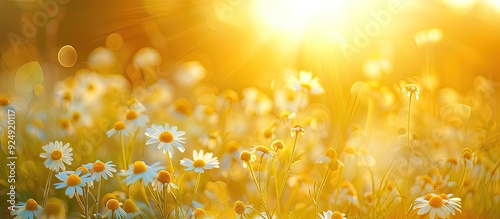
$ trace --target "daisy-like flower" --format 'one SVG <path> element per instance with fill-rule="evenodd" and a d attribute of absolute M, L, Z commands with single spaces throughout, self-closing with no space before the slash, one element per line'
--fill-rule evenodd
<path fill-rule="evenodd" d="M 414 84 L 407 84 L 401 88 L 401 93 L 405 94 L 409 97 L 412 97 L 410 96 L 415 95 L 415 99 L 418 100 L 419 100 L 420 94 L 422 91 L 422 90 L 418 85 Z"/>
<path fill-rule="evenodd" d="M 126 177 L 125 181 L 127 185 L 130 185 L 138 181 L 138 180 L 142 180 L 143 184 L 146 185 L 153 181 L 158 171 L 160 171 L 162 168 L 159 163 L 156 163 L 150 166 L 146 165 L 144 161 L 135 161 L 133 164 L 129 165 L 129 169 L 124 173 L 119 173 L 119 175 L 126 176 Z"/>
<path fill-rule="evenodd" d="M 104 219 L 105 218 L 119 219 L 124 218 L 128 215 L 127 214 L 121 206 L 123 204 L 116 199 L 111 199 L 106 202 L 106 212 L 102 215 Z"/>
<path fill-rule="evenodd" d="M 57 183 L 54 184 L 54 185 L 56 189 L 66 188 L 65 194 L 69 196 L 72 199 L 75 194 L 75 190 L 78 194 L 79 195 L 83 195 L 83 191 L 82 189 L 86 184 L 87 183 L 92 181 L 92 178 L 90 177 L 90 173 L 89 173 L 82 175 L 82 170 L 77 170 L 76 172 L 72 171 L 67 171 L 61 172 L 57 174 L 56 175 L 57 178 L 63 182 Z"/>
<path fill-rule="evenodd" d="M 304 135 L 305 133 L 305 129 L 301 126 L 303 125 L 297 124 L 295 124 L 291 129 L 291 136 L 292 138 L 299 135 L 300 133 L 300 135 Z"/>
<path fill-rule="evenodd" d="M 136 98 L 132 98 L 127 101 L 127 105 L 130 110 L 134 110 L 138 113 L 144 113 L 142 112 L 146 111 L 146 107 L 143 105 L 141 101 L 140 101 Z"/>
<path fill-rule="evenodd" d="M 254 147 L 252 149 L 252 153 L 253 153 L 259 156 L 263 156 L 265 158 L 269 158 L 273 156 L 273 152 L 271 151 L 269 147 L 262 145 L 254 145 Z"/>
<path fill-rule="evenodd" d="M 462 151 L 462 152 L 458 159 L 460 164 L 464 164 L 467 169 L 468 167 L 468 169 L 472 168 L 475 163 L 476 163 L 478 159 L 476 154 L 469 148 L 464 148 Z"/>
<path fill-rule="evenodd" d="M 127 125 L 122 121 L 117 121 L 116 123 L 115 121 L 114 127 L 106 132 L 108 139 L 116 133 L 117 133 L 119 137 L 122 133 L 124 136 L 128 136 L 129 129 L 127 129 Z"/>
<path fill-rule="evenodd" d="M 455 210 L 449 209 L 451 207 L 460 211 L 460 200 L 454 199 L 451 205 L 447 195 L 443 193 L 443 196 L 430 193 L 425 196 L 417 198 L 414 205 L 413 209 L 419 209 L 417 213 L 419 215 L 424 215 L 429 213 L 429 219 L 435 219 L 437 215 L 439 219 L 440 218 L 448 218 L 450 213 L 455 214 Z M 442 198 L 445 197 L 445 199 Z"/>
<path fill-rule="evenodd" d="M 86 168 L 91 171 L 91 175 L 92 179 L 98 182 L 100 181 L 101 177 L 105 180 L 107 180 L 108 176 L 111 177 L 113 176 L 113 173 L 117 171 L 114 164 L 113 165 L 111 160 L 105 163 L 100 161 L 101 160 L 97 160 L 93 163 L 89 163 L 82 166 L 86 167 Z"/>
<path fill-rule="evenodd" d="M 246 218 L 245 214 L 246 206 L 244 202 L 240 201 L 236 201 L 234 204 L 233 209 L 236 214 L 238 219 L 242 218 Z"/>
<path fill-rule="evenodd" d="M 43 211 L 43 207 L 36 202 L 35 200 L 30 198 L 25 202 L 20 202 L 15 206 L 14 207 L 15 210 L 10 212 L 11 216 L 15 216 L 14 219 L 27 219 L 40 218 L 40 216 Z"/>
<path fill-rule="evenodd" d="M 162 171 L 159 171 L 156 177 L 157 178 L 152 182 L 153 190 L 161 192 L 165 186 L 167 188 L 167 192 L 170 193 L 171 192 L 171 188 L 178 189 L 178 186 L 171 182 L 171 175 L 168 171 L 164 170 L 160 170 Z"/>
<path fill-rule="evenodd" d="M 245 150 L 240 153 L 240 160 L 243 161 L 243 167 L 246 168 L 251 164 L 249 163 L 255 162 L 256 158 L 256 156 L 250 152 Z"/>
<path fill-rule="evenodd" d="M 345 214 L 338 211 L 331 212 L 333 211 L 329 210 L 325 212 L 322 213 L 324 214 L 319 214 L 319 218 L 322 219 L 348 219 L 345 216 Z"/>
<path fill-rule="evenodd" d="M 130 219 L 135 218 L 142 214 L 142 213 L 135 203 L 132 199 L 127 199 L 123 205 L 123 210 L 125 211 L 126 215 L 125 219 Z"/>
<path fill-rule="evenodd" d="M 194 172 L 200 173 L 204 173 L 204 170 L 207 169 L 219 168 L 219 162 L 217 159 L 217 157 L 213 157 L 213 154 L 209 152 L 208 153 L 204 153 L 203 149 L 198 152 L 195 150 L 193 150 L 193 160 L 186 158 L 185 158 L 180 161 L 181 165 L 185 166 L 187 171 L 194 170 Z"/>
<path fill-rule="evenodd" d="M 147 115 L 141 114 L 137 111 L 133 109 L 127 111 L 125 116 L 126 118 L 126 122 L 132 126 L 135 127 L 145 127 L 148 122 L 149 122 L 149 118 Z"/>
<path fill-rule="evenodd" d="M 330 163 L 331 160 L 336 159 L 337 159 L 337 154 L 336 150 L 332 148 L 328 148 L 323 155 L 322 155 L 316 159 L 315 164 L 326 164 Z"/>
<path fill-rule="evenodd" d="M 197 208 L 193 213 L 192 219 L 208 219 L 208 217 L 206 211 L 202 208 Z"/>
<path fill-rule="evenodd" d="M 151 128 L 146 128 L 146 132 L 145 135 L 151 138 L 146 143 L 146 145 L 153 144 L 159 142 L 158 149 L 162 149 L 164 154 L 168 151 L 169 156 L 172 158 L 174 150 L 173 151 L 173 146 L 177 147 L 181 153 L 185 151 L 185 147 L 181 144 L 185 144 L 185 139 L 187 138 L 181 137 L 186 133 L 177 129 L 177 126 L 170 126 L 167 122 L 164 126 L 153 124 Z"/>
<path fill-rule="evenodd" d="M 316 77 L 313 78 L 313 76 L 311 72 L 301 71 L 299 73 L 299 77 L 291 76 L 287 79 L 287 83 L 289 88 L 294 91 L 304 91 L 314 95 L 319 95 L 324 93 L 324 89 L 323 88 L 319 83 L 319 79 Z"/>
<path fill-rule="evenodd" d="M 59 172 L 60 170 L 65 171 L 65 164 L 71 165 L 71 161 L 73 161 L 72 155 L 72 148 L 69 147 L 69 143 L 66 143 L 63 147 L 63 142 L 58 141 L 52 142 L 42 147 L 45 151 L 45 153 L 41 153 L 39 157 L 46 158 L 48 159 L 43 164 L 49 169 L 56 172 Z"/>
<path fill-rule="evenodd" d="M 272 148 L 277 151 L 277 150 L 284 149 L 285 147 L 285 143 L 280 139 L 276 139 L 278 140 L 274 140 L 271 144 L 271 148 Z"/>
<path fill-rule="evenodd" d="M 457 197 L 453 197 L 452 198 L 453 194 L 447 194 L 443 193 L 439 196 L 442 197 L 444 202 L 444 205 L 446 205 L 450 211 L 451 215 L 455 215 L 455 210 L 458 210 L 456 211 L 461 212 L 461 198 Z"/>

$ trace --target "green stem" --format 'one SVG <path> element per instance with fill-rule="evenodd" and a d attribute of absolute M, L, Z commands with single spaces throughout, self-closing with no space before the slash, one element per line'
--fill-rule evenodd
<path fill-rule="evenodd" d="M 320 204 L 319 199 L 320 197 L 325 184 L 326 184 L 326 182 L 329 177 L 330 173 L 330 169 L 327 169 L 327 171 L 318 190 L 318 193 L 316 195 L 316 201 L 317 205 L 316 203 L 317 212 L 319 213 L 319 202 Z"/>
<path fill-rule="evenodd" d="M 408 107 L 408 119 L 407 136 L 407 142 L 408 146 L 412 148 L 411 144 L 410 143 L 410 138 L 411 134 L 410 129 L 411 107 L 412 95 L 413 97 L 412 93 L 410 93 Z"/>
<path fill-rule="evenodd" d="M 82 202 L 78 193 L 79 192 L 75 192 L 75 195 L 78 203 L 84 214 L 86 212 L 85 208 Z"/>
<path fill-rule="evenodd" d="M 192 207 L 192 204 L 195 196 L 197 192 L 200 185 L 201 177 L 201 173 L 198 173 L 197 176 L 197 181 L 194 193 L 193 194 L 189 203 L 190 203 L 188 209 L 186 210 L 186 214 L 187 214 L 190 207 Z"/>
<path fill-rule="evenodd" d="M 169 167 L 169 172 L 171 172 L 174 179 L 175 179 L 175 171 L 174 166 L 172 160 L 170 156 L 170 152 L 167 151 L 167 157 L 169 165 L 170 169 Z"/>
<path fill-rule="evenodd" d="M 102 179 L 101 179 L 98 184 L 97 198 L 96 203 L 96 215 L 98 214 L 100 205 L 100 195 L 101 187 Z"/>
<path fill-rule="evenodd" d="M 43 207 L 47 207 L 46 206 L 48 199 L 49 192 L 50 190 L 50 186 L 53 173 L 54 174 L 52 170 L 50 170 L 49 173 L 48 179 L 47 179 L 44 191 L 43 200 Z"/>
<path fill-rule="evenodd" d="M 276 200 L 277 201 L 279 207 L 280 199 L 282 194 L 288 178 L 289 173 L 291 169 L 292 162 L 295 155 L 295 150 L 297 142 L 298 136 L 300 134 L 296 133 L 295 132 L 294 142 L 291 153 L 286 169 L 285 174 L 281 183 L 280 188 L 277 195 Z M 272 216 L 271 217 L 272 219 Z"/>
<path fill-rule="evenodd" d="M 264 157 L 263 154 L 260 158 L 258 173 L 258 181 L 257 181 L 261 189 L 260 193 L 261 191 L 261 196 L 263 196 L 263 194 L 261 182 L 261 173 L 263 158 Z"/>
<path fill-rule="evenodd" d="M 270 164 L 267 171 L 265 184 L 264 191 L 265 197 L 262 198 L 267 199 L 267 191 L 270 181 L 271 176 L 271 172 L 275 162 L 274 161 L 276 156 L 277 156 L 278 151 L 277 147 L 275 150 L 275 154 L 276 155 L 272 156 Z"/>
<path fill-rule="evenodd" d="M 166 208 L 168 193 L 166 188 L 163 188 L 163 193 L 164 197 L 163 201 L 162 206 L 164 210 L 164 218 L 167 219 L 168 217 L 167 208 Z"/>
<path fill-rule="evenodd" d="M 126 159 L 125 150 L 124 139 L 123 134 L 124 133 L 120 132 L 120 143 L 121 147 L 123 164 L 123 167 L 126 171 L 127 167 L 127 163 Z"/>
<path fill-rule="evenodd" d="M 252 179 L 254 182 L 260 194 L 262 194 L 261 189 L 256 177 L 255 178 L 255 174 L 252 166 L 250 162 L 246 161 L 248 167 L 251 174 Z"/>

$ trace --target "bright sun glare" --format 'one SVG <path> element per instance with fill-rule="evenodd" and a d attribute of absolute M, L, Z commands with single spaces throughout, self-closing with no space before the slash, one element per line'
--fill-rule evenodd
<path fill-rule="evenodd" d="M 279 30 L 299 34 L 305 30 L 313 22 L 324 22 L 333 21 L 341 18 L 342 10 L 345 6 L 346 2 L 345 0 L 333 0 L 331 1 L 319 0 L 255 0 L 254 10 L 255 14 L 259 21 L 267 27 L 273 30 Z"/>

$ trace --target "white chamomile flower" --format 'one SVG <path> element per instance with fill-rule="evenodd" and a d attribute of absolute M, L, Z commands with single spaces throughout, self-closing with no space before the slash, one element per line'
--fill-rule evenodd
<path fill-rule="evenodd" d="M 204 173 L 204 170 L 207 169 L 219 168 L 219 162 L 217 159 L 217 157 L 213 157 L 213 153 L 206 153 L 202 150 L 201 149 L 198 153 L 196 150 L 193 150 L 193 157 L 194 161 L 190 159 L 186 158 L 185 158 L 180 161 L 181 165 L 185 166 L 187 171 L 193 170 L 198 173 Z"/>
<path fill-rule="evenodd" d="M 72 155 L 72 148 L 69 147 L 69 143 L 66 143 L 63 147 L 63 143 L 59 141 L 54 141 L 56 142 L 51 142 L 48 144 L 42 147 L 45 151 L 45 153 L 40 153 L 40 157 L 44 158 L 48 158 L 47 159 L 44 163 L 45 166 L 51 170 L 57 172 L 61 171 L 59 170 L 65 171 L 65 164 L 71 165 L 71 161 L 73 161 Z"/>
<path fill-rule="evenodd" d="M 164 126 L 153 124 L 151 128 L 146 128 L 146 136 L 151 137 L 145 144 L 148 145 L 160 142 L 158 145 L 158 149 L 162 149 L 162 150 L 165 155 L 168 151 L 170 157 L 172 158 L 173 154 L 173 146 L 178 147 L 179 151 L 184 152 L 185 150 L 184 146 L 181 144 L 185 144 L 185 138 L 181 137 L 186 133 L 177 129 L 177 126 L 170 126 L 167 122 Z"/>
<path fill-rule="evenodd" d="M 14 207 L 15 210 L 10 212 L 11 216 L 15 216 L 14 219 L 27 219 L 40 218 L 40 216 L 43 211 L 43 207 L 36 202 L 35 200 L 30 198 L 25 202 L 20 202 L 15 206 Z"/>

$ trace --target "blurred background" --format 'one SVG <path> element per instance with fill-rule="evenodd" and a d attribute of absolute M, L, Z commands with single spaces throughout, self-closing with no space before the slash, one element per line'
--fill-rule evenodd
<path fill-rule="evenodd" d="M 288 69 L 313 71 L 325 85 L 348 89 L 352 83 L 358 80 L 376 80 L 390 84 L 409 77 L 433 73 L 432 81 L 441 87 L 451 86 L 460 91 L 467 91 L 471 86 L 470 81 L 478 74 L 497 82 L 500 65 L 500 0 L 443 0 L 439 1 L 385 0 L 372 1 L 360 0 L 347 1 L 343 0 L 323 1 L 285 0 L 174 0 L 110 1 L 34 0 L 1 0 L 0 5 L 0 60 L 1 91 L 17 92 L 11 87 L 16 71 L 22 64 L 35 60 L 41 63 L 48 84 L 71 75 L 83 68 L 91 68 L 103 74 L 127 74 L 127 68 L 134 56 L 141 48 L 152 47 L 162 55 L 159 67 L 160 77 L 168 77 L 169 73 L 184 61 L 199 61 L 206 70 L 206 80 L 222 89 L 230 87 L 237 90 L 250 85 L 269 90 L 271 81 Z M 73 65 L 64 67 L 58 59 L 58 53 L 64 45 L 71 45 L 76 59 Z M 106 48 L 114 53 L 105 57 L 91 58 L 93 52 L 98 53 L 99 48 Z"/>

